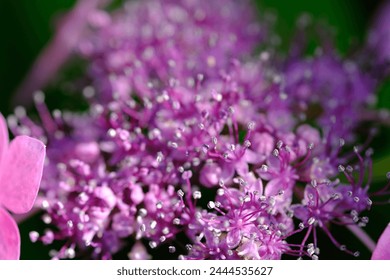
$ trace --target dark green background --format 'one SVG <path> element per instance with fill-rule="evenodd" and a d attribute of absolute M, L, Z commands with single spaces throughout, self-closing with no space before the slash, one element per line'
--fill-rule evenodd
<path fill-rule="evenodd" d="M 40 51 L 53 35 L 55 21 L 68 9 L 74 4 L 75 0 L 0 0 L 0 112 L 6 115 L 12 112 L 10 99 L 16 88 L 20 83 Z M 332 26 L 335 36 L 335 42 L 338 49 L 341 53 L 347 53 L 351 48 L 364 42 L 368 26 L 374 15 L 375 10 L 382 1 L 330 0 L 315 1 L 307 0 L 282 1 L 278 0 L 260 0 L 256 2 L 260 13 L 271 11 L 277 15 L 276 29 L 282 40 L 281 49 L 285 52 L 288 48 L 289 39 L 293 36 L 296 20 L 303 13 L 308 13 L 317 21 Z M 384 174 L 390 167 L 390 128 L 383 128 L 381 134 L 373 144 L 376 151 L 374 171 L 376 181 L 374 187 L 385 184 Z M 45 259 L 48 255 L 48 249 L 40 244 L 31 244 L 28 239 L 28 231 L 43 227 L 39 219 L 36 217 L 25 222 L 21 225 L 22 241 L 22 259 Z M 390 206 L 383 207 L 379 206 L 369 213 L 371 220 L 367 230 L 375 240 L 390 219 Z M 348 248 L 361 250 L 362 254 L 361 258 L 369 258 L 369 254 L 353 236 L 343 228 L 335 230 L 338 240 L 342 243 L 348 244 Z M 387 81 L 378 91 L 379 101 L 378 107 L 390 108 L 390 85 Z M 321 258 L 337 259 L 350 258 L 333 247 L 326 245 L 321 247 Z M 330 244 L 326 241 L 324 237 L 323 244 Z M 62 107 L 59 103 L 54 106 Z M 122 2 L 118 0 L 116 4 Z"/>

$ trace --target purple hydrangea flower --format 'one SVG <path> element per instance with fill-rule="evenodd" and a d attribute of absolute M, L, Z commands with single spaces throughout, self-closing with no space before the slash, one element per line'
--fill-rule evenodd
<path fill-rule="evenodd" d="M 358 139 L 356 130 L 365 119 L 361 113 L 372 104 L 375 84 L 357 64 L 328 52 L 310 58 L 297 56 L 280 63 L 272 62 L 282 60 L 266 50 L 254 56 L 252 52 L 263 39 L 263 27 L 255 21 L 251 6 L 245 1 L 208 1 L 198 0 L 173 1 L 150 0 L 126 3 L 124 9 L 116 12 L 79 44 L 80 53 L 88 60 L 92 84 L 82 91 L 90 105 L 89 110 L 83 113 L 61 112 L 57 110 L 50 114 L 45 105 L 42 93 L 37 94 L 35 100 L 42 124 L 36 125 L 19 108 L 9 120 L 10 129 L 16 134 L 29 134 L 47 143 L 48 164 L 45 169 L 40 196 L 42 202 L 43 222 L 55 226 L 43 233 L 31 232 L 31 239 L 49 245 L 58 240 L 64 244 L 52 258 L 73 258 L 87 254 L 92 258 L 110 259 L 123 249 L 133 259 L 151 258 L 154 248 L 166 246 L 168 252 L 182 259 L 279 259 L 286 255 L 301 258 L 318 259 L 320 250 L 316 232 L 321 229 L 335 246 L 352 255 L 359 255 L 336 241 L 329 228 L 330 223 L 347 227 L 373 250 L 373 243 L 362 229 L 369 221 L 362 213 L 371 207 L 373 199 L 387 194 L 389 185 L 378 192 L 370 192 L 371 151 L 365 145 L 351 149 Z M 298 233 L 304 236 L 298 244 L 289 241 Z"/>

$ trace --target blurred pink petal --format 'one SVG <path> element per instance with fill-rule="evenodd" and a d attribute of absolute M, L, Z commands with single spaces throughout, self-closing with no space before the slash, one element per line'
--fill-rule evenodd
<path fill-rule="evenodd" d="M 9 214 L 9 213 L 0 207 L 0 260 L 8 260 L 19 259 L 20 253 L 20 236 L 18 228 L 16 223 L 13 219 Z"/>
<path fill-rule="evenodd" d="M 38 140 L 25 136 L 17 136 L 11 143 L 8 150 L 6 152 L 0 167 L 0 180 L 1 184 L 0 189 L 0 204 L 4 206 L 11 211 L 15 213 L 24 213 L 31 210 L 37 195 L 41 180 L 45 155 L 45 146 Z"/>
<path fill-rule="evenodd" d="M 374 260 L 390 260 L 390 224 L 388 224 L 388 225 L 384 231 L 379 239 L 376 247 L 374 251 L 371 259 Z"/>

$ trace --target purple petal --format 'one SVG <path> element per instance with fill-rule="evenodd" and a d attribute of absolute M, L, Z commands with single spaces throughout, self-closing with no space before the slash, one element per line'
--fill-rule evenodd
<path fill-rule="evenodd" d="M 241 231 L 237 229 L 235 229 L 228 232 L 226 239 L 227 244 L 230 249 L 237 247 L 241 241 L 242 238 Z"/>
<path fill-rule="evenodd" d="M 279 179 L 273 179 L 267 183 L 265 187 L 265 195 L 268 196 L 272 196 L 277 195 L 282 189 L 283 191 L 283 186 L 280 181 Z"/>
<path fill-rule="evenodd" d="M 229 181 L 233 178 L 235 171 L 235 166 L 232 164 L 227 163 L 223 164 L 221 177 L 224 182 L 228 182 Z"/>
<path fill-rule="evenodd" d="M 147 260 L 151 258 L 143 244 L 139 241 L 137 241 L 132 248 L 128 256 L 132 260 Z"/>
<path fill-rule="evenodd" d="M 375 16 L 375 19 L 368 37 L 368 44 L 372 51 L 374 51 L 380 63 L 386 63 L 390 58 L 390 30 L 389 32 L 390 18 L 389 16 L 390 12 L 390 1 L 383 1 L 383 4 L 379 6 Z"/>
<path fill-rule="evenodd" d="M 2 163 L 0 170 L 0 183 L 1 181 L 0 203 L 13 212 L 19 214 L 28 212 L 33 206 L 39 187 L 41 181 L 45 155 L 45 146 L 38 140 L 25 136 L 17 136 L 11 143 Z"/>
<path fill-rule="evenodd" d="M 0 260 L 8 260 L 19 259 L 20 253 L 20 236 L 18 228 L 16 223 L 12 217 L 11 217 L 7 211 L 0 207 Z"/>
<path fill-rule="evenodd" d="M 131 196 L 131 200 L 135 203 L 133 204 L 137 205 L 143 202 L 145 196 L 141 186 L 139 185 L 133 185 L 132 187 Z"/>
<path fill-rule="evenodd" d="M 258 251 L 258 247 L 254 240 L 248 240 L 241 246 L 240 247 L 238 251 L 238 255 L 241 256 L 245 257 L 246 259 L 255 260 L 260 260 L 260 256 Z"/>
<path fill-rule="evenodd" d="M 308 144 L 313 143 L 316 147 L 321 140 L 320 134 L 318 130 L 310 126 L 311 125 L 303 124 L 305 125 L 300 125 L 297 129 L 297 133 L 299 137 L 300 137 L 308 143 Z"/>
<path fill-rule="evenodd" d="M 309 219 L 310 215 L 310 213 L 306 206 L 298 204 L 296 205 L 294 205 L 290 208 L 293 210 L 294 216 L 304 222 L 305 222 Z"/>
<path fill-rule="evenodd" d="M 260 194 L 263 194 L 263 184 L 261 179 L 260 178 L 256 178 L 253 172 L 249 172 L 244 178 L 247 183 L 248 183 L 248 187 L 246 190 L 250 192 L 256 192 Z"/>
<path fill-rule="evenodd" d="M 206 164 L 202 169 L 200 173 L 200 181 L 203 186 L 208 187 L 212 187 L 218 184 L 218 182 L 221 176 L 222 170 L 220 166 L 219 168 L 219 165 L 212 163 L 214 164 Z"/>
<path fill-rule="evenodd" d="M 1 164 L 2 158 L 4 154 L 7 149 L 8 145 L 8 132 L 6 123 L 4 118 L 0 113 L 0 166 Z"/>
<path fill-rule="evenodd" d="M 258 164 L 264 161 L 265 157 L 264 155 L 261 155 L 256 152 L 253 151 L 249 149 L 248 148 L 245 152 L 244 159 L 246 162 L 253 164 Z"/>
<path fill-rule="evenodd" d="M 390 260 L 390 224 L 388 224 L 388 225 L 382 234 L 379 239 L 376 247 L 372 255 L 372 260 Z"/>
<path fill-rule="evenodd" d="M 241 160 L 236 163 L 235 168 L 237 172 L 240 176 L 244 176 L 249 173 L 249 168 L 247 162 L 242 158 Z"/>

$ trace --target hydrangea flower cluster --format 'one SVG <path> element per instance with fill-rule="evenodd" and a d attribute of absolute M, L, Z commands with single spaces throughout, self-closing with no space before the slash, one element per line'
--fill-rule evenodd
<path fill-rule="evenodd" d="M 377 193 L 370 192 L 372 150 L 368 146 L 373 132 L 369 130 L 367 139 L 362 139 L 356 131 L 366 119 L 365 114 L 373 104 L 376 82 L 355 62 L 342 59 L 332 50 L 319 50 L 313 57 L 303 56 L 289 57 L 283 61 L 272 49 L 267 49 L 266 23 L 259 23 L 248 1 L 207 0 L 151 0 L 147 1 L 129 1 L 122 10 L 110 15 L 102 11 L 96 12 L 90 20 L 94 30 L 78 46 L 79 54 L 88 60 L 91 85 L 82 90 L 91 107 L 86 113 L 61 112 L 57 110 L 50 114 L 44 103 L 43 93 L 36 93 L 35 102 L 42 121 L 40 125 L 33 123 L 20 108 L 9 119 L 10 129 L 16 134 L 28 134 L 46 142 L 48 158 L 40 193 L 43 222 L 55 226 L 42 233 L 30 232 L 31 239 L 48 245 L 57 240 L 63 241 L 63 247 L 51 254 L 53 258 L 91 257 L 105 259 L 113 258 L 120 251 L 127 250 L 129 259 L 151 258 L 156 247 L 164 247 L 180 259 L 279 259 L 286 255 L 302 258 L 318 259 L 320 255 L 317 232 L 323 231 L 335 246 L 356 257 L 359 253 L 338 242 L 331 232 L 332 224 L 343 225 L 349 228 L 373 251 L 375 245 L 362 229 L 369 220 L 363 213 L 377 200 L 389 193 L 390 183 Z M 299 233 L 304 237 L 299 244 L 291 243 L 289 238 Z M 254 55 L 256 47 L 262 42 L 266 50 Z"/>

